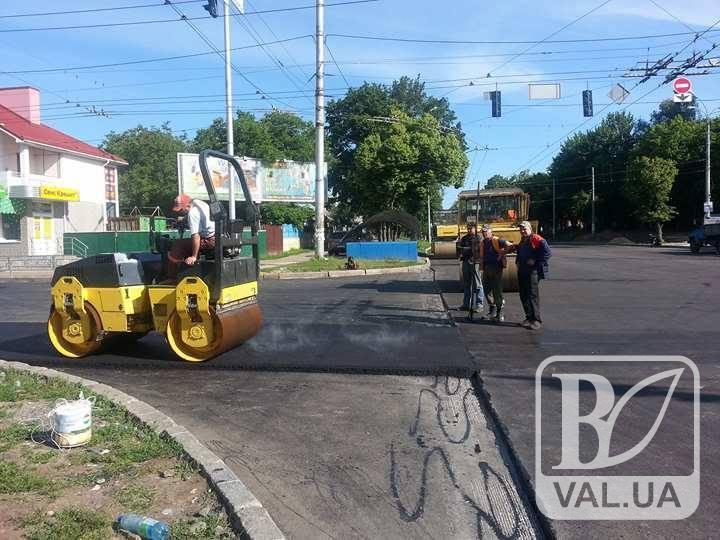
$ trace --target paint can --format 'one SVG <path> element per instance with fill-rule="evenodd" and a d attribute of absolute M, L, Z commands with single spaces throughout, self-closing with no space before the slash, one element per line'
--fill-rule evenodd
<path fill-rule="evenodd" d="M 52 439 L 60 448 L 70 448 L 85 445 L 90 441 L 92 433 L 92 401 L 88 399 L 84 399 L 81 393 L 80 399 L 72 401 L 61 400 L 57 403 L 55 408 L 50 413 L 53 423 Z"/>

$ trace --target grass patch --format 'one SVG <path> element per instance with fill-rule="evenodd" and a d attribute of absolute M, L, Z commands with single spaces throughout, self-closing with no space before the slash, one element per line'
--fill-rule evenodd
<path fill-rule="evenodd" d="M 429 249 L 431 245 L 429 241 L 427 240 L 418 240 L 417 243 L 417 249 L 419 253 L 426 253 L 428 249 Z"/>
<path fill-rule="evenodd" d="M 4 461 L 0 461 L 0 494 L 6 494 L 27 493 L 31 492 L 49 495 L 57 488 L 50 479 L 30 471 L 21 469 L 14 463 Z"/>
<path fill-rule="evenodd" d="M 174 540 L 191 540 L 228 539 L 235 538 L 226 519 L 216 514 L 212 514 L 198 520 L 179 520 L 172 524 L 170 537 Z M 198 527 L 195 531 L 191 530 L 194 524 L 199 522 L 204 523 L 205 527 L 203 528 Z M 216 529 L 219 525 L 226 531 L 222 534 L 216 534 Z"/>
<path fill-rule="evenodd" d="M 29 540 L 103 540 L 112 536 L 112 520 L 106 515 L 100 512 L 79 508 L 69 508 L 58 511 L 54 516 L 48 516 L 40 511 L 23 520 L 23 524 L 26 528 L 25 534 Z"/>
<path fill-rule="evenodd" d="M 175 464 L 175 474 L 179 477 L 184 481 L 200 471 L 199 467 L 194 463 L 190 461 L 187 458 L 183 457 Z"/>
<path fill-rule="evenodd" d="M 60 398 L 75 399 L 83 388 L 79 385 L 67 382 L 58 378 L 48 378 L 13 370 L 1 370 L 0 375 L 0 402 L 15 402 L 23 400 L 55 400 Z"/>
<path fill-rule="evenodd" d="M 275 272 L 279 271 L 286 272 L 332 271 L 335 270 L 344 270 L 347 259 L 343 257 L 329 257 L 325 259 L 314 258 L 307 261 L 285 265 L 285 266 L 263 270 L 269 272 Z M 390 268 L 414 266 L 420 263 L 414 261 L 387 259 L 385 260 L 357 260 L 360 269 L 385 268 Z"/>
<path fill-rule="evenodd" d="M 0 452 L 3 452 L 15 446 L 17 443 L 29 440 L 32 434 L 37 428 L 36 426 L 24 424 L 15 424 L 4 429 L 0 430 Z"/>
<path fill-rule="evenodd" d="M 35 464 L 46 464 L 50 462 L 56 455 L 56 453 L 51 451 L 45 451 L 41 452 L 34 452 L 28 456 L 28 462 Z"/>
<path fill-rule="evenodd" d="M 123 488 L 114 494 L 114 498 L 123 506 L 124 510 L 137 513 L 143 513 L 147 511 L 153 503 L 155 496 L 155 492 L 144 486 L 135 486 L 131 485 Z"/>
<path fill-rule="evenodd" d="M 281 254 L 273 255 L 268 255 L 261 257 L 261 261 L 266 260 L 272 260 L 284 258 L 290 256 L 308 253 L 310 253 L 314 250 L 309 249 L 295 248 Z"/>

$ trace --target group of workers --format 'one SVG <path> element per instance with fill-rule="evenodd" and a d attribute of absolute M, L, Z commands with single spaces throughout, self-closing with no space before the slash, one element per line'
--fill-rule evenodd
<path fill-rule="evenodd" d="M 519 224 L 521 240 L 516 244 L 494 236 L 491 225 L 486 224 L 481 227 L 482 238 L 478 235 L 476 223 L 467 223 L 467 233 L 459 241 L 459 255 L 462 262 L 462 270 L 464 291 L 463 302 L 459 309 L 464 311 L 483 312 L 486 300 L 488 310 L 482 317 L 497 323 L 504 321 L 504 305 L 502 278 L 507 264 L 506 254 L 516 253 L 516 259 L 520 298 L 526 318 L 520 325 L 535 331 L 543 327 L 540 311 L 539 282 L 547 275 L 547 261 L 552 255 L 547 241 L 532 230 L 532 226 L 527 220 Z"/>

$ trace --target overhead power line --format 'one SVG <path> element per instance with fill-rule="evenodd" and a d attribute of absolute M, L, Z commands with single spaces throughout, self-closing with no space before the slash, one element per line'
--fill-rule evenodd
<path fill-rule="evenodd" d="M 89 29 L 113 27 L 123 27 L 141 25 L 162 24 L 176 22 L 183 20 L 212 20 L 213 16 L 205 16 L 187 17 L 184 19 L 159 19 L 119 22 L 75 25 L 44 27 L 18 28 L 9 28 L 1 29 L 0 33 L 19 33 L 45 31 L 51 31 Z M 315 4 L 284 8 L 279 8 L 247 12 L 242 15 L 257 15 L 273 13 L 315 9 Z M 354 0 L 342 2 L 325 4 L 326 7 L 331 7 L 376 2 L 380 0 Z M 23 15 L 6 15 L 5 18 L 10 17 L 17 17 Z M 161 4 L 157 3 L 155 7 L 161 7 L 167 3 Z M 52 13 L 53 15 L 64 14 L 61 12 L 57 13 Z M 234 17 L 242 16 L 236 14 L 229 16 Z M 189 3 L 184 1 L 178 3 Z"/>
<path fill-rule="evenodd" d="M 349 39 L 399 42 L 437 44 L 455 44 L 459 45 L 476 44 L 481 45 L 486 44 L 491 45 L 514 44 L 532 44 L 537 41 L 502 40 L 457 40 L 435 39 L 410 38 L 387 36 L 359 35 L 351 34 L 329 33 L 326 37 L 335 37 Z M 668 37 L 689 36 L 698 34 L 696 32 L 680 32 L 674 33 L 611 37 L 599 38 L 587 38 L 560 40 L 547 40 L 543 43 L 587 43 L 638 40 L 643 40 Z M 714 33 L 720 32 L 720 30 L 711 32 Z"/>
<path fill-rule="evenodd" d="M 79 71 L 98 68 L 112 67 L 161 62 L 205 56 L 213 55 L 217 54 L 217 50 L 216 51 L 203 52 L 146 59 L 117 62 L 82 66 L 69 66 L 53 68 L 7 71 L 2 73 L 11 74 L 46 73 L 69 71 Z M 275 41 L 262 43 L 262 45 L 270 45 L 278 43 L 285 43 L 314 37 L 307 33 L 306 35 L 296 36 Z M 254 45 L 248 45 L 232 48 L 231 51 L 243 50 L 257 48 L 261 46 L 259 43 Z"/>
<path fill-rule="evenodd" d="M 492 73 L 501 69 L 533 49 L 537 46 L 545 42 L 586 17 L 597 11 L 612 1 L 613 0 L 604 0 L 602 3 L 569 22 L 559 29 L 553 32 L 544 38 L 532 44 L 522 51 L 518 53 L 488 72 L 488 76 Z"/>

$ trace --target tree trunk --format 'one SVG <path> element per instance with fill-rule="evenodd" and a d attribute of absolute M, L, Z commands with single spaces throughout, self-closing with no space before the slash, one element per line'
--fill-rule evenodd
<path fill-rule="evenodd" d="M 663 229 L 663 225 L 661 222 L 657 222 L 656 226 L 657 228 L 657 236 L 658 240 L 662 245 L 663 241 L 663 238 L 662 233 Z"/>

